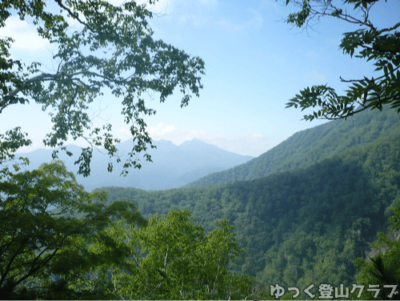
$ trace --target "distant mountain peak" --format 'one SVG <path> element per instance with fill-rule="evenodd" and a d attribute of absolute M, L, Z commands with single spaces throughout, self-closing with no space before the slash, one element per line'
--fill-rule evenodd
<path fill-rule="evenodd" d="M 209 144 L 205 142 L 197 139 L 191 139 L 193 140 L 188 140 L 184 141 L 181 145 L 188 144 Z"/>
<path fill-rule="evenodd" d="M 200 140 L 196 139 L 194 139 L 186 141 L 179 145 L 179 147 L 184 148 L 200 148 L 198 147 L 205 148 L 218 148 L 219 150 L 219 147 L 215 145 L 210 144 Z"/>
<path fill-rule="evenodd" d="M 173 141 L 161 139 L 159 140 L 154 140 L 153 143 L 155 145 L 159 144 L 160 145 L 176 146 L 178 146 L 172 142 Z"/>
<path fill-rule="evenodd" d="M 95 188 L 107 186 L 117 186 L 134 187 L 149 190 L 154 190 L 176 188 L 203 177 L 208 174 L 228 169 L 246 162 L 251 158 L 244 156 L 223 150 L 214 145 L 195 139 L 185 142 L 179 146 L 168 140 L 154 140 L 153 144 L 157 146 L 157 150 L 148 148 L 147 153 L 150 154 L 153 162 L 148 162 L 142 157 L 144 153 L 136 154 L 142 166 L 141 170 L 135 169 L 130 169 L 128 177 L 120 177 L 123 164 L 132 150 L 133 144 L 132 138 L 122 142 L 117 145 L 121 162 L 120 164 L 115 163 L 116 158 L 110 159 L 104 150 L 102 152 L 94 151 L 92 159 L 90 177 L 84 178 L 80 175 L 76 176 L 79 183 L 83 185 L 89 191 Z M 30 152 L 25 154 L 29 159 L 31 163 L 27 169 L 31 170 L 38 167 L 42 163 L 51 161 L 51 149 L 47 150 L 43 149 Z M 79 146 L 69 145 L 66 148 L 72 151 L 75 157 L 69 157 L 63 152 L 60 153 L 60 159 L 65 161 L 67 169 L 73 172 L 77 172 L 78 166 L 74 164 L 81 151 Z M 107 165 L 105 161 L 113 162 L 114 166 L 114 170 L 111 174 L 107 172 Z"/>

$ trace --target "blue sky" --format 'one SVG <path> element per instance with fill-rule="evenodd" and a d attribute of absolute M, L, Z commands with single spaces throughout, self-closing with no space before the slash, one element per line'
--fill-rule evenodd
<path fill-rule="evenodd" d="M 184 50 L 188 54 L 201 57 L 205 61 L 206 73 L 202 80 L 204 87 L 200 92 L 200 98 L 193 97 L 188 107 L 180 109 L 181 95 L 178 90 L 161 105 L 157 100 L 157 95 L 146 96 L 147 105 L 158 111 L 156 115 L 145 118 L 151 137 L 155 140 L 166 139 L 178 145 L 187 140 L 197 139 L 220 147 L 226 150 L 246 155 L 258 156 L 297 132 L 327 122 L 323 120 L 308 122 L 301 120 L 305 112 L 285 108 L 287 101 L 302 89 L 308 86 L 327 83 L 341 94 L 348 86 L 338 78 L 353 79 L 374 75 L 372 63 L 343 54 L 339 47 L 343 32 L 355 31 L 359 27 L 334 18 L 325 17 L 313 26 L 314 30 L 303 31 L 285 23 L 284 19 L 288 14 L 297 10 L 293 5 L 286 6 L 284 1 L 262 0 L 160 0 L 151 10 L 157 13 L 150 22 L 155 37 Z M 30 20 L 22 21 L 13 16 L 0 31 L 0 36 L 11 36 L 16 40 L 11 51 L 13 58 L 18 58 L 27 62 L 38 61 L 43 63 L 43 71 L 50 72 L 57 63 L 51 60 L 51 53 L 56 51 L 56 47 L 39 38 Z M 42 112 L 40 106 L 32 103 L 28 105 L 16 105 L 5 109 L 1 115 L 0 133 L 19 125 L 28 134 L 34 145 L 22 151 L 29 151 L 43 147 L 42 141 L 51 128 L 49 112 Z M 124 141 L 130 138 L 129 126 L 123 123 L 121 100 L 107 93 L 91 106 L 95 126 L 107 123 L 113 124 L 114 135 Z M 371 21 L 380 28 L 392 26 L 399 21 L 400 1 L 389 1 L 375 4 L 371 12 Z M 86 141 L 72 141 L 66 142 L 87 147 Z M 123 1 L 113 0 L 113 4 L 119 5 Z M 49 3 L 50 10 L 54 7 Z"/>

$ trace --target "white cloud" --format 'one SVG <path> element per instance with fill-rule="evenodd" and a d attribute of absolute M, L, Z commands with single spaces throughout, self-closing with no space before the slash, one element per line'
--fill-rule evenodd
<path fill-rule="evenodd" d="M 168 15 L 172 13 L 173 2 L 177 0 L 157 0 L 154 4 L 150 5 L 148 0 L 135 0 L 138 5 L 146 4 L 146 8 L 152 12 L 156 14 L 164 15 L 164 14 Z M 69 17 L 67 12 L 63 11 L 62 15 L 63 15 L 69 24 L 69 29 L 75 30 L 79 30 L 83 28 L 83 25 L 73 18 Z M 105 0 L 109 3 L 115 6 L 120 6 L 128 0 Z M 81 20 L 85 20 L 84 15 L 80 12 L 78 12 L 79 16 Z"/>
<path fill-rule="evenodd" d="M 261 14 L 258 12 L 252 9 L 249 9 L 250 12 L 253 16 L 249 22 L 248 21 L 248 25 L 252 28 L 254 28 L 258 29 L 262 26 L 263 22 L 263 18 Z"/>
<path fill-rule="evenodd" d="M 278 144 L 263 134 L 254 134 L 232 138 L 227 136 L 211 134 L 205 131 L 197 130 L 182 130 L 173 125 L 168 125 L 163 123 L 159 123 L 154 127 L 148 126 L 148 132 L 153 140 L 165 140 L 172 141 L 174 144 L 179 145 L 186 141 L 189 141 L 195 139 L 203 141 L 209 144 L 215 145 L 225 150 L 244 155 L 258 156 Z M 119 129 L 119 133 L 124 137 L 120 137 L 122 141 L 129 139 L 131 136 L 129 129 Z"/>
<path fill-rule="evenodd" d="M 313 61 L 314 61 L 318 60 L 321 56 L 320 53 L 319 53 L 312 51 L 308 51 L 306 54 L 309 59 Z"/>
<path fill-rule="evenodd" d="M 198 28 L 207 24 L 208 24 L 208 19 L 202 17 L 202 16 L 194 14 L 183 14 L 185 15 L 180 15 L 178 20 L 181 24 L 190 23 L 196 27 L 197 28 Z"/>
<path fill-rule="evenodd" d="M 39 36 L 35 27 L 30 25 L 25 21 L 20 20 L 19 17 L 9 17 L 6 22 L 6 26 L 0 29 L 0 37 L 11 37 L 16 41 L 11 44 L 11 49 L 16 50 L 31 51 L 41 51 L 50 47 L 50 44 L 48 40 L 44 39 Z"/>
<path fill-rule="evenodd" d="M 172 11 L 173 4 L 173 0 L 160 0 L 155 2 L 154 4 L 150 5 L 148 0 L 136 0 L 136 3 L 140 5 L 142 4 L 146 4 L 146 8 L 152 12 L 154 13 L 161 14 L 170 14 Z M 116 0 L 113 1 L 116 2 Z"/>
<path fill-rule="evenodd" d="M 305 80 L 310 81 L 316 80 L 319 81 L 324 81 L 326 78 L 327 77 L 323 75 L 314 70 L 315 71 L 312 71 L 306 74 L 304 77 Z"/>
<path fill-rule="evenodd" d="M 183 24 L 189 23 L 197 28 L 210 24 L 209 15 L 207 12 L 214 9 L 218 4 L 218 0 L 198 0 L 194 1 L 180 0 L 174 0 L 174 7 L 176 10 L 174 16 L 176 20 Z"/>
<path fill-rule="evenodd" d="M 339 46 L 341 44 L 342 38 L 340 37 L 336 37 L 338 38 L 328 38 L 325 40 L 325 44 L 329 46 L 337 47 L 338 51 L 340 49 Z"/>
<path fill-rule="evenodd" d="M 159 0 L 155 2 L 155 3 L 151 5 L 149 4 L 149 0 L 136 0 L 135 2 L 139 5 L 146 4 L 147 9 L 162 10 L 169 6 L 170 2 L 174 1 L 172 0 Z M 115 6 L 119 6 L 126 2 L 129 2 L 126 0 L 105 0 L 109 3 Z"/>
<path fill-rule="evenodd" d="M 220 26 L 227 31 L 232 32 L 234 32 L 242 30 L 242 27 L 239 25 L 237 25 L 225 20 L 221 20 L 215 23 Z"/>
<path fill-rule="evenodd" d="M 231 137 L 213 134 L 202 130 L 184 130 L 172 125 L 160 123 L 155 126 L 148 126 L 147 129 L 152 140 L 166 140 L 170 141 L 176 145 L 179 145 L 186 141 L 196 139 L 212 145 L 215 145 L 222 149 L 243 155 L 258 156 L 264 153 L 281 142 L 266 136 L 262 133 L 251 134 L 244 136 Z M 17 159 L 19 154 L 33 151 L 34 150 L 42 148 L 51 149 L 50 147 L 45 147 L 39 138 L 33 140 L 32 146 L 20 148 L 17 152 Z M 114 132 L 114 138 L 119 138 L 122 142 L 132 138 L 129 128 L 119 128 L 116 133 Z M 70 138 L 65 145 L 73 144 L 81 147 L 85 147 L 89 146 L 85 140 L 79 139 L 73 142 Z"/>
<path fill-rule="evenodd" d="M 262 25 L 264 21 L 262 15 L 256 11 L 252 9 L 249 9 L 250 14 L 252 15 L 250 19 L 247 21 L 241 24 L 236 24 L 231 22 L 227 20 L 221 20 L 215 23 L 220 26 L 227 31 L 232 32 L 237 32 L 242 30 L 245 29 L 249 30 L 254 29 L 259 29 Z"/>
<path fill-rule="evenodd" d="M 264 153 L 275 145 L 268 137 L 263 134 L 253 134 L 234 138 L 222 136 L 212 136 L 202 141 L 216 145 L 221 148 L 232 152 L 244 155 L 258 156 Z"/>

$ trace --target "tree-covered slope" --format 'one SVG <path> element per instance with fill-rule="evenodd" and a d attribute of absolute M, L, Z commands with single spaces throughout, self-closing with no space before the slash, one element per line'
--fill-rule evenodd
<path fill-rule="evenodd" d="M 388 207 L 400 197 L 400 129 L 390 135 L 358 149 L 349 150 L 304 169 L 276 174 L 259 179 L 228 184 L 148 192 L 138 189 L 109 187 L 104 189 L 109 193 L 109 201 L 125 198 L 139 204 L 139 210 L 145 217 L 149 217 L 155 213 L 166 214 L 169 209 L 189 209 L 197 221 L 207 230 L 211 230 L 215 221 L 221 218 L 228 218 L 236 231 L 239 247 L 244 247 L 247 253 L 240 262 L 241 271 L 250 275 L 256 275 L 265 283 L 279 283 L 293 286 L 319 282 L 332 284 L 351 283 L 354 279 L 355 270 L 353 260 L 364 255 L 369 248 L 367 241 L 374 241 L 377 231 L 384 230 L 387 217 Z"/>
<path fill-rule="evenodd" d="M 239 181 L 246 181 L 264 177 L 273 173 L 295 170 L 299 168 L 305 168 L 341 152 L 348 149 L 359 148 L 366 144 L 387 136 L 400 127 L 400 115 L 394 110 L 384 106 L 382 113 L 377 110 L 371 111 L 365 111 L 345 120 L 337 120 L 313 128 L 298 132 L 280 144 L 263 154 L 243 164 L 224 171 L 213 173 L 186 185 L 186 187 L 197 187 L 205 185 L 216 184 L 233 183 Z"/>

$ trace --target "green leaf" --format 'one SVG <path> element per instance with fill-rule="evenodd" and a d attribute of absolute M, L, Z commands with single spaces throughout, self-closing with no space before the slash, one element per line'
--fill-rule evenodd
<path fill-rule="evenodd" d="M 392 64 L 388 62 L 387 65 L 388 68 L 390 73 L 393 73 L 393 68 Z"/>

